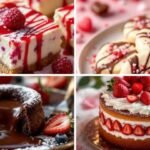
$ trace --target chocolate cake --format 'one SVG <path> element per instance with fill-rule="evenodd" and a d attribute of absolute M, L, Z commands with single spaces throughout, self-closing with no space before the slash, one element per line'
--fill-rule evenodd
<path fill-rule="evenodd" d="M 3 122 L 4 125 L 6 125 L 6 122 L 9 129 L 10 130 L 15 130 L 25 134 L 26 135 L 32 135 L 37 133 L 40 129 L 44 123 L 44 113 L 42 108 L 42 104 L 40 95 L 35 91 L 31 89 L 25 87 L 14 85 L 1 85 L 0 88 L 0 121 L 2 122 L 0 125 L 1 127 Z"/>

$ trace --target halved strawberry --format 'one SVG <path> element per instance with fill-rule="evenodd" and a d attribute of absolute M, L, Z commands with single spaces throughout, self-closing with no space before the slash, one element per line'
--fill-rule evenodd
<path fill-rule="evenodd" d="M 137 125 L 134 129 L 134 134 L 137 136 L 143 136 L 144 135 L 144 131 L 142 127 L 139 125 Z"/>
<path fill-rule="evenodd" d="M 103 113 L 101 111 L 100 115 L 100 119 L 103 125 L 104 123 L 105 125 L 105 118 Z"/>
<path fill-rule="evenodd" d="M 109 130 L 112 131 L 113 130 L 112 123 L 111 119 L 108 118 L 106 121 L 106 125 Z"/>
<path fill-rule="evenodd" d="M 140 94 L 143 89 L 143 87 L 142 83 L 134 83 L 132 86 L 132 92 L 135 94 Z"/>
<path fill-rule="evenodd" d="M 131 135 L 133 131 L 132 127 L 130 126 L 132 125 L 126 124 L 125 124 L 122 130 L 122 133 L 126 135 Z"/>
<path fill-rule="evenodd" d="M 121 127 L 120 121 L 119 123 L 116 119 L 113 124 L 113 128 L 115 131 L 119 131 L 119 133 L 122 129 L 122 125 Z"/>
<path fill-rule="evenodd" d="M 118 98 L 122 98 L 127 96 L 129 93 L 129 89 L 124 85 L 120 83 L 118 84 L 114 84 L 113 89 L 113 95 Z"/>
<path fill-rule="evenodd" d="M 144 103 L 146 105 L 150 105 L 150 92 L 144 91 L 141 95 L 140 99 L 142 103 Z"/>
<path fill-rule="evenodd" d="M 129 103 L 133 103 L 139 100 L 138 96 L 134 95 L 129 95 L 128 94 L 127 99 Z"/>
<path fill-rule="evenodd" d="M 69 131 L 71 127 L 70 120 L 68 116 L 66 115 L 68 114 L 62 113 L 64 114 L 59 114 L 55 116 L 50 120 L 48 121 L 43 131 L 45 134 L 50 135 L 63 134 L 69 132 Z"/>
<path fill-rule="evenodd" d="M 150 127 L 148 127 L 146 131 L 146 134 L 149 135 L 150 135 Z"/>

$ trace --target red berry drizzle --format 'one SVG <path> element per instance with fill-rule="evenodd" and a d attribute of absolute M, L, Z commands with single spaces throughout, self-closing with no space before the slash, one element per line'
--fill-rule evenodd
<path fill-rule="evenodd" d="M 66 11 L 66 13 L 62 19 L 62 23 L 66 26 L 67 34 L 66 41 L 68 46 L 69 44 L 70 46 L 70 41 L 72 37 L 71 29 L 71 25 L 74 24 L 74 18 L 73 17 L 68 19 L 67 17 L 68 17 L 73 10 L 74 9 L 74 5 L 71 5 L 64 7 L 58 10 L 61 11 L 59 12 Z"/>
<path fill-rule="evenodd" d="M 26 19 L 26 21 L 24 29 L 18 30 L 14 33 L 16 34 L 16 37 L 20 36 L 20 39 L 24 41 L 25 41 L 26 45 L 25 46 L 25 52 L 23 66 L 24 64 L 24 70 L 25 72 L 28 71 L 28 57 L 29 47 L 30 41 L 32 36 L 36 37 L 37 45 L 35 51 L 37 54 L 37 66 L 39 70 L 41 67 L 41 61 L 42 45 L 43 33 L 44 33 L 49 30 L 51 30 L 59 27 L 57 26 L 59 25 L 54 25 L 51 20 L 47 19 L 47 17 L 41 15 L 41 13 L 38 13 L 33 10 L 29 10 L 27 14 L 24 14 Z M 9 30 L 11 29 L 6 29 L 2 23 L 0 21 L 0 34 L 8 34 L 7 36 L 9 37 L 9 33 L 13 33 L 15 31 Z M 11 42 L 15 45 L 17 43 L 14 41 Z M 5 4 L 6 7 L 11 5 L 9 4 Z M 21 7 L 27 9 L 29 8 L 23 7 Z M 21 32 L 21 36 L 20 34 Z M 23 32 L 23 36 L 22 34 Z"/>

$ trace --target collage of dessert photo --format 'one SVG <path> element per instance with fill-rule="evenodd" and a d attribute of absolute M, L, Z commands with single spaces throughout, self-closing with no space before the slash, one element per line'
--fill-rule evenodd
<path fill-rule="evenodd" d="M 150 150 L 150 46 L 150 0 L 0 0 L 0 150 Z"/>

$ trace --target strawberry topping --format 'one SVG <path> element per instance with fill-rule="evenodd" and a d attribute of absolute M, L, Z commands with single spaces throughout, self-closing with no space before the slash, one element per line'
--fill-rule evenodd
<path fill-rule="evenodd" d="M 104 123 L 105 125 L 105 118 L 103 113 L 100 113 L 100 119 L 103 125 Z"/>
<path fill-rule="evenodd" d="M 140 83 L 134 83 L 132 86 L 132 92 L 135 94 L 140 94 L 143 89 L 143 85 Z"/>
<path fill-rule="evenodd" d="M 112 123 L 111 119 L 107 119 L 106 121 L 106 125 L 109 130 L 112 131 L 113 130 Z"/>
<path fill-rule="evenodd" d="M 118 83 L 120 84 L 115 84 L 113 87 L 113 95 L 118 98 L 122 98 L 125 97 L 129 94 L 129 90 L 124 84 Z"/>
<path fill-rule="evenodd" d="M 113 127 L 115 131 L 121 131 L 122 129 L 120 122 L 119 123 L 116 119 L 113 124 Z"/>
<path fill-rule="evenodd" d="M 132 132 L 132 128 L 131 125 L 127 124 L 125 124 L 122 130 L 122 133 L 126 135 L 131 135 L 133 131 Z"/>
<path fill-rule="evenodd" d="M 145 104 L 146 105 L 150 105 L 150 92 L 144 91 L 141 95 L 141 99 L 140 97 L 141 102 Z"/>
<path fill-rule="evenodd" d="M 146 131 L 146 134 L 149 135 L 150 135 L 150 127 L 148 127 Z"/>
<path fill-rule="evenodd" d="M 127 98 L 128 102 L 132 103 L 138 101 L 140 99 L 135 95 L 128 95 Z"/>
<path fill-rule="evenodd" d="M 143 136 L 144 135 L 144 131 L 142 127 L 138 125 L 139 126 L 136 126 L 134 130 L 134 134 L 138 136 Z"/>

